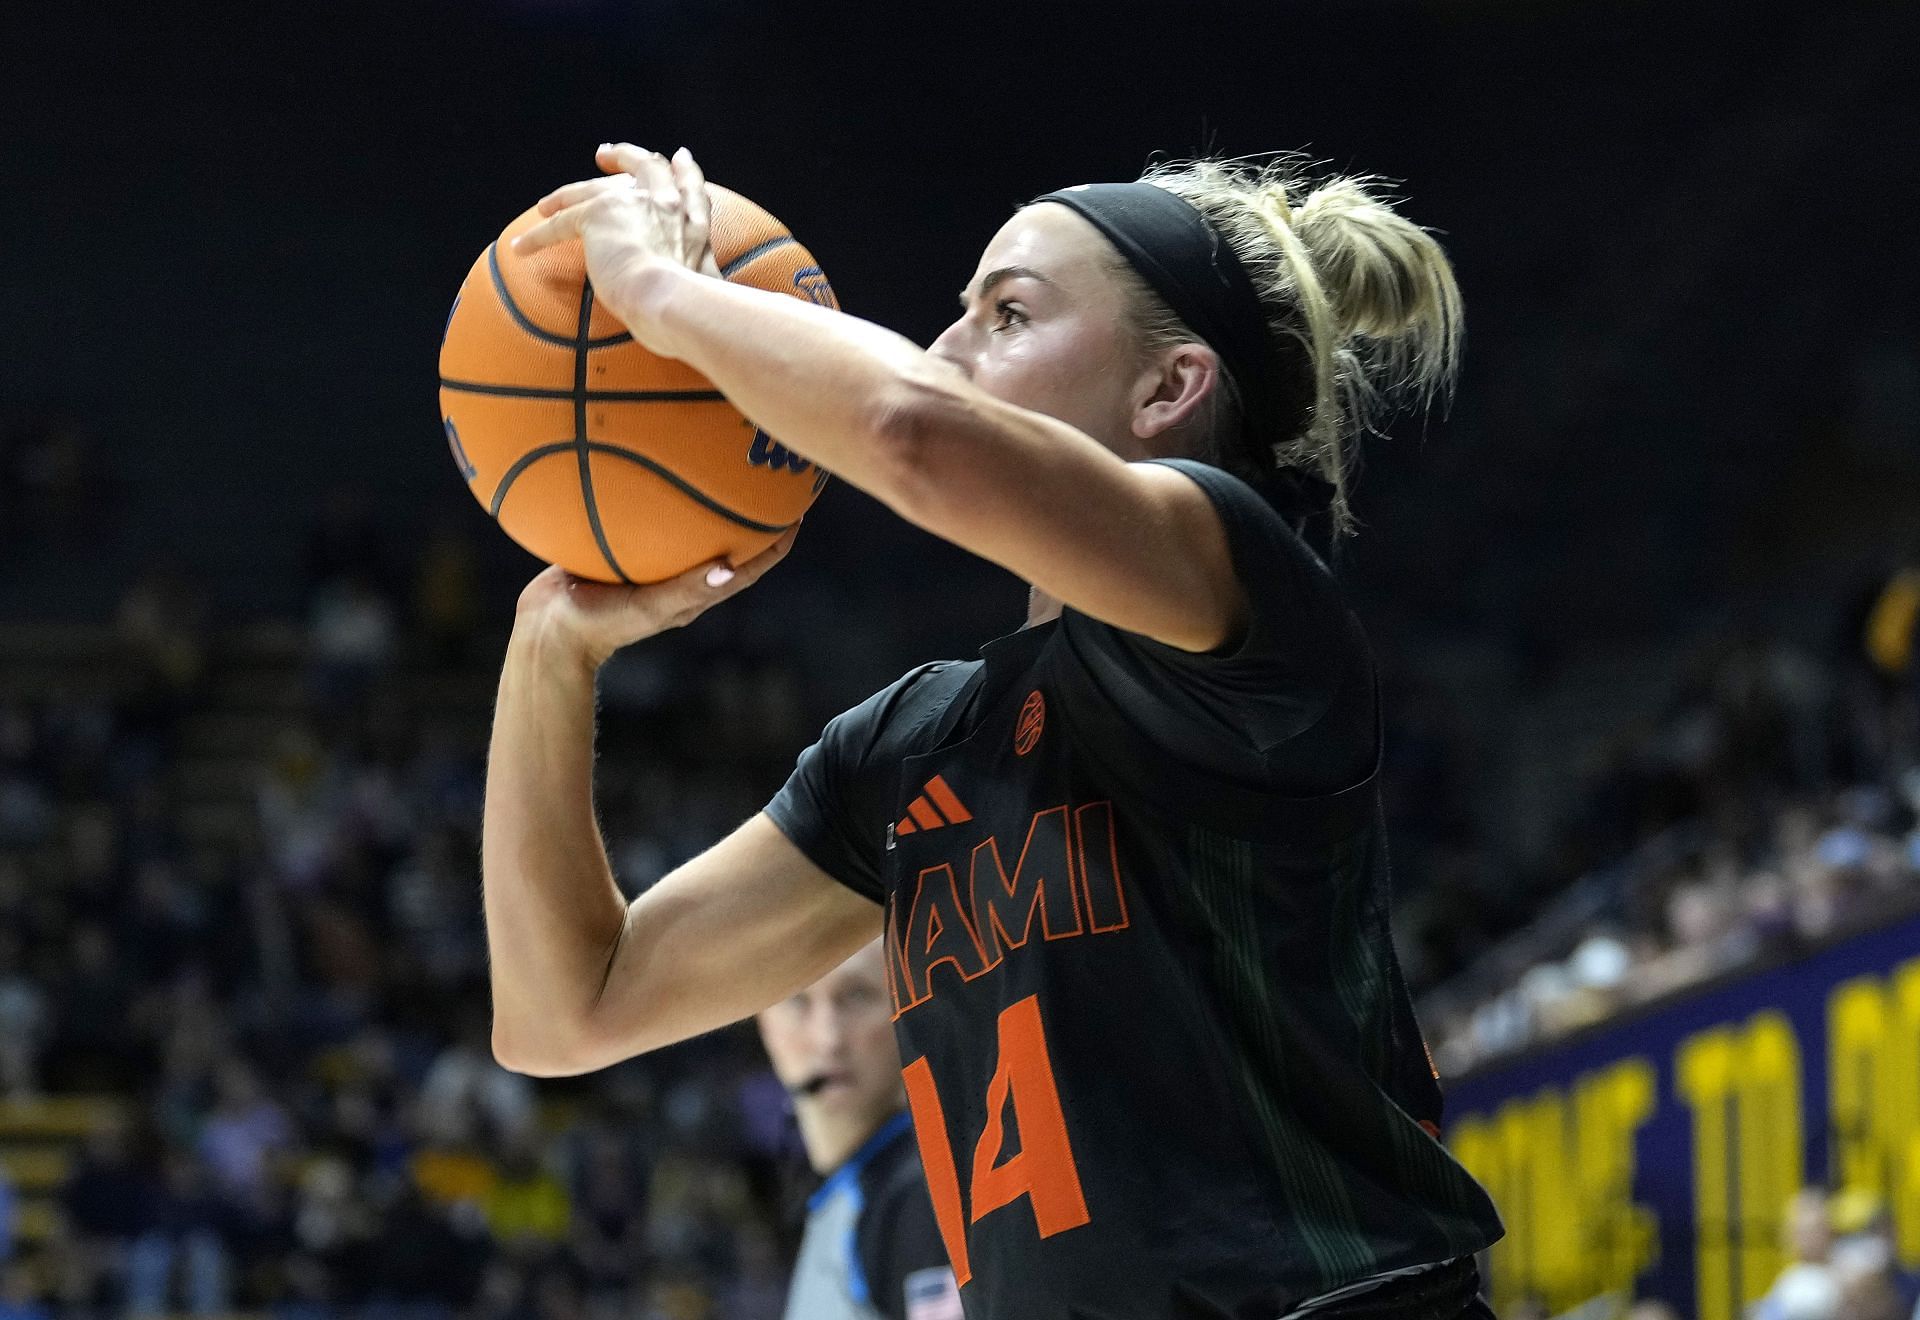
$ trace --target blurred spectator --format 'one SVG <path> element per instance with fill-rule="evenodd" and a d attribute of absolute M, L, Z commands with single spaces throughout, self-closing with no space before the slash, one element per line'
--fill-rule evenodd
<path fill-rule="evenodd" d="M 500 1158 L 498 1175 L 486 1196 L 484 1207 L 488 1224 L 496 1240 L 522 1254 L 536 1254 L 567 1239 L 573 1212 L 568 1189 L 543 1163 L 538 1133 L 524 1125 L 509 1134 Z"/>
<path fill-rule="evenodd" d="M 250 1201 L 266 1184 L 272 1158 L 290 1144 L 293 1134 L 285 1112 L 264 1094 L 255 1073 L 244 1063 L 231 1057 L 219 1069 L 216 1082 L 217 1103 L 202 1128 L 197 1151 L 224 1193 L 236 1201 Z"/>
<path fill-rule="evenodd" d="M 53 1320 L 53 1312 L 49 1309 L 39 1271 L 32 1260 L 11 1261 L 0 1252 L 0 1320 Z"/>
<path fill-rule="evenodd" d="M 1911 681 L 1920 640 L 1920 565 L 1908 564 L 1895 569 L 1880 586 L 1864 625 L 1862 641 L 1867 657 L 1877 671 L 1897 690 Z"/>
<path fill-rule="evenodd" d="M 581 1158 L 576 1162 L 581 1181 L 572 1222 L 571 1254 L 580 1269 L 589 1301 L 617 1307 L 636 1262 L 644 1259 L 645 1202 L 644 1182 L 633 1165 L 626 1144 L 605 1129 L 591 1129 L 584 1135 Z"/>
<path fill-rule="evenodd" d="M 1913 1313 L 1912 1308 L 1904 1305 L 1894 1281 L 1883 1271 L 1869 1274 L 1841 1275 L 1835 1314 L 1848 1320 L 1909 1320 Z"/>
<path fill-rule="evenodd" d="M 82 1305 L 94 1304 L 123 1277 L 133 1242 L 152 1226 L 151 1214 L 155 1191 L 152 1170 L 137 1157 L 129 1131 L 120 1119 L 111 1119 L 96 1125 L 61 1189 L 60 1204 L 71 1239 L 68 1292 Z"/>
<path fill-rule="evenodd" d="M 788 1279 L 775 1236 L 763 1226 L 750 1225 L 741 1233 L 735 1276 L 720 1298 L 720 1311 L 730 1320 L 781 1320 L 788 1291 Z"/>
<path fill-rule="evenodd" d="M 260 828 L 280 876 L 294 888 L 303 890 L 316 885 L 332 858 L 339 800 L 337 778 L 314 731 L 298 725 L 283 729 L 275 739 L 256 797 Z"/>
<path fill-rule="evenodd" d="M 481 1213 L 498 1180 L 498 1169 L 479 1144 L 473 1112 L 463 1107 L 435 1107 L 421 1107 L 418 1111 L 421 1144 L 408 1162 L 412 1181 L 431 1205 L 447 1208 L 463 1207 Z"/>
<path fill-rule="evenodd" d="M 49 837 L 56 825 L 55 802 L 40 779 L 44 773 L 43 752 L 32 715 L 23 707 L 0 703 L 0 846 L 29 847 Z"/>
<path fill-rule="evenodd" d="M 1847 1320 L 1857 1320 L 1849 1313 L 1840 1311 L 1840 1285 L 1829 1262 L 1834 1240 L 1825 1191 L 1810 1187 L 1796 1194 L 1788 1207 L 1784 1229 L 1784 1242 L 1790 1262 L 1752 1311 L 1752 1320 Z"/>
<path fill-rule="evenodd" d="M 1902 1269 L 1898 1257 L 1895 1229 L 1889 1207 L 1877 1194 L 1853 1188 L 1833 1196 L 1829 1208 L 1836 1239 L 1830 1254 L 1831 1265 L 1842 1291 L 1841 1314 L 1851 1320 L 1906 1320 L 1920 1312 L 1920 1278 Z"/>
<path fill-rule="evenodd" d="M 46 994 L 28 973 L 19 936 L 7 925 L 0 922 L 0 1101 L 26 1099 L 39 1091 L 39 1056 L 49 1033 L 50 1019 Z M 5 1258 L 4 1249 L 0 1249 L 0 1260 Z"/>
<path fill-rule="evenodd" d="M 176 1297 L 193 1316 L 219 1316 L 229 1308 L 229 1258 L 223 1231 L 228 1216 L 200 1163 L 187 1151 L 172 1148 L 164 1154 L 159 1184 L 152 1194 L 148 1216 L 128 1249 L 126 1269 L 126 1303 L 129 1314 L 138 1317 L 163 1315 L 175 1310 Z"/>
<path fill-rule="evenodd" d="M 58 1011 L 55 1039 L 49 1053 L 57 1062 L 50 1072 L 50 1081 L 63 1090 L 108 1090 L 124 1088 L 140 1075 L 142 1060 L 129 1031 L 128 1013 L 135 984 L 108 928 L 92 920 L 77 923 L 72 932 L 64 973 L 51 995 Z"/>
<path fill-rule="evenodd" d="M 70 697 L 0 704 L 0 1089 L 105 1090 L 124 1097 L 147 1140 L 99 1134 L 60 1197 L 75 1230 L 7 1285 L 34 1307 L 50 1283 L 63 1315 L 226 1306 L 283 1320 L 774 1315 L 784 1284 L 793 1123 L 782 1091 L 741 1035 L 722 1033 L 594 1077 L 537 1088 L 491 1060 L 476 887 L 485 710 L 414 706 L 404 696 L 459 655 L 465 551 L 450 540 L 420 571 L 405 619 L 377 572 L 378 540 L 349 516 L 315 541 L 314 623 L 302 661 L 313 676 L 343 657 L 349 674 L 318 710 L 279 719 L 266 749 L 234 755 L 231 781 L 254 793 L 247 829 L 209 832 L 185 811 L 170 769 L 182 718 L 226 697 L 200 679 L 211 645 L 194 593 L 158 570 L 122 603 L 122 636 L 151 655 L 154 686 L 126 700 Z M 1729 648 L 1639 745 L 1643 773 L 1608 807 L 1621 849 L 1595 851 L 1612 887 L 1598 914 L 1529 973 L 1436 1019 L 1436 1053 L 1447 1066 L 1598 1020 L 1667 981 L 1674 985 L 1868 921 L 1915 886 L 1920 781 L 1815 782 L 1817 682 L 1759 643 Z M 600 765 L 604 817 L 620 883 L 634 893 L 750 812 L 778 785 L 806 734 L 796 673 L 776 652 L 732 649 L 642 668 L 608 732 Z M 1433 798 L 1411 814 L 1439 892 L 1410 904 L 1450 924 L 1422 949 L 1441 972 L 1481 941 L 1505 877 L 1468 839 L 1463 804 Z M 1440 793 L 1458 760 L 1450 714 L 1437 698 L 1411 718 L 1394 773 Z M 565 1139 L 546 1135 L 575 1112 L 589 1116 Z"/>
<path fill-rule="evenodd" d="M 1627 1314 L 1626 1320 L 1680 1320 L 1678 1313 L 1666 1303 L 1656 1300 L 1637 1302 Z"/>
<path fill-rule="evenodd" d="M 416 1188 L 402 1185 L 382 1216 L 378 1233 L 369 1247 L 364 1265 L 367 1302 L 361 1313 L 362 1320 L 429 1320 L 450 1315 L 473 1298 L 487 1259 L 485 1232 L 476 1212 L 456 1216 L 424 1199 Z"/>
<path fill-rule="evenodd" d="M 324 718 L 338 718 L 356 712 L 375 683 L 389 672 L 396 658 L 398 645 L 397 622 L 392 604 L 368 576 L 356 574 L 334 578 L 321 586 L 315 596 L 310 618 L 311 689 L 316 709 Z"/>
<path fill-rule="evenodd" d="M 5 1167 L 0 1165 L 0 1267 L 12 1259 L 15 1246 L 16 1222 L 17 1213 L 15 1195 Z"/>
<path fill-rule="evenodd" d="M 1610 894 L 1604 910 L 1628 916 L 1624 928 L 1605 915 L 1559 948 L 1561 953 L 1511 973 L 1503 988 L 1481 991 L 1477 1003 L 1437 994 L 1426 1004 L 1436 1059 L 1447 1073 L 1458 1073 L 1487 1058 L 1591 1024 L 1622 1007 L 1673 992 L 1771 955 L 1783 955 L 1914 908 L 1920 889 L 1920 773 L 1888 786 L 1869 783 L 1793 798 L 1755 790 L 1766 811 L 1724 811 L 1667 827 L 1589 879 Z M 1424 909 L 1441 903 L 1441 896 L 1428 895 Z"/>
<path fill-rule="evenodd" d="M 535 1089 L 530 1078 L 507 1071 L 492 1057 L 490 1020 L 480 1005 L 470 1004 L 461 1007 L 457 1038 L 441 1050 L 420 1083 L 419 1100 L 422 1125 L 439 1133 L 486 1130 L 502 1138 L 518 1138 L 533 1126 Z"/>
<path fill-rule="evenodd" d="M 778 1086 L 742 1084 L 757 1052 L 743 1036 L 717 1036 L 574 1085 L 595 1099 L 587 1126 L 565 1139 L 549 1136 L 536 1086 L 492 1060 L 476 884 L 485 710 L 454 709 L 445 721 L 371 685 L 347 718 L 285 718 L 264 749 L 229 758 L 238 773 L 195 782 L 196 795 L 228 781 L 253 794 L 247 829 L 209 832 L 185 814 L 171 769 L 181 718 L 227 698 L 190 674 L 184 651 L 211 646 L 187 591 L 157 572 L 124 603 L 122 637 L 151 645 L 157 672 L 182 677 L 180 701 L 74 697 L 0 704 L 0 1089 L 117 1094 L 133 1123 L 108 1125 L 88 1139 L 58 1197 L 71 1232 L 6 1284 L 23 1302 L 77 1317 L 226 1309 L 290 1320 L 642 1315 L 650 1300 L 663 1313 L 760 1317 L 785 1287 L 771 1151 L 792 1149 L 779 1103 L 750 1144 L 736 1098 Z M 763 658 L 731 668 L 711 700 L 745 706 L 737 745 L 703 726 L 703 702 L 665 714 L 666 743 L 613 758 L 610 783 L 645 779 L 663 790 L 642 805 L 613 804 L 678 849 L 699 848 L 784 775 L 795 745 L 774 748 L 765 727 L 797 721 L 792 675 Z M 397 637 L 382 672 L 452 661 Z M 343 537 L 330 564 L 364 563 Z M 226 754 L 217 740 L 195 757 Z"/>
<path fill-rule="evenodd" d="M 129 747 L 136 747 L 144 754 L 141 769 L 150 775 L 157 767 L 170 729 L 189 708 L 198 695 L 208 669 L 208 607 L 205 594 L 177 565 L 161 565 L 149 570 L 129 587 L 119 604 L 114 622 L 122 645 L 134 663 L 137 676 L 121 704 L 121 732 Z"/>

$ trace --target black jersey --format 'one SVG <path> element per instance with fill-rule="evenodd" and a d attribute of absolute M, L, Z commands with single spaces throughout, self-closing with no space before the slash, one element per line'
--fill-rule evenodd
<path fill-rule="evenodd" d="M 980 661 L 922 667 L 830 724 L 767 813 L 818 866 L 883 905 L 887 961 L 911 1109 L 931 1195 L 969 1317 L 979 1320 L 1269 1318 L 1358 1279 L 1478 1252 L 1502 1234 L 1489 1198 L 1436 1140 L 1441 1100 L 1389 939 L 1387 862 L 1377 786 L 1378 714 L 1369 648 L 1325 567 L 1251 486 L 1204 464 L 1167 460 L 1201 485 L 1219 509 L 1251 610 L 1245 635 L 1224 652 L 1194 656 L 1074 613 L 988 644 Z"/>

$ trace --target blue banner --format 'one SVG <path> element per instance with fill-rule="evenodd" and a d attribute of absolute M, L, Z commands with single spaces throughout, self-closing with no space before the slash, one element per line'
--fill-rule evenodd
<path fill-rule="evenodd" d="M 1786 1265 L 1781 1226 L 1788 1199 L 1808 1183 L 1874 1193 L 1892 1210 L 1901 1264 L 1920 1268 L 1920 916 L 1606 1022 L 1566 1041 L 1447 1083 L 1447 1144 L 1494 1194 L 1509 1232 L 1492 1253 L 1490 1277 L 1497 1312 L 1537 1295 L 1556 1313 L 1603 1294 L 1661 1298 L 1696 1320 L 1738 1320 Z"/>

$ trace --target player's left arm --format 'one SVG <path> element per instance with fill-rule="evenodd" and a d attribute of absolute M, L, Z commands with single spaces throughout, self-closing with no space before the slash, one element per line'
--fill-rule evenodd
<path fill-rule="evenodd" d="M 1190 652 L 1214 650 L 1237 635 L 1247 608 L 1219 513 L 1194 481 L 1164 466 L 1128 463 L 1071 425 L 989 396 L 955 368 L 882 326 L 811 303 L 702 276 L 706 223 L 704 181 L 689 156 L 666 159 L 623 146 L 601 153 L 602 165 L 635 172 L 639 186 L 622 176 L 568 186 L 541 203 L 552 219 L 521 241 L 542 245 L 577 234 L 587 240 L 588 267 L 600 299 L 648 349 L 693 365 L 748 417 L 788 448 L 881 500 L 908 520 L 1004 567 L 1078 612 Z"/>

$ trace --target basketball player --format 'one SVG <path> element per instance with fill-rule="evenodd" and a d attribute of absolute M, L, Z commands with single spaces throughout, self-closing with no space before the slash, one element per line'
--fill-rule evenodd
<path fill-rule="evenodd" d="M 809 1199 L 807 1220 L 785 1315 L 793 1320 L 961 1320 L 959 1298 L 931 1207 L 906 1112 L 881 943 L 875 939 L 818 981 L 760 1012 L 757 1025 L 777 1077 L 790 1095 L 810 1165 L 825 1180 Z"/>
<path fill-rule="evenodd" d="M 1366 638 L 1295 524 L 1317 513 L 1344 527 L 1351 442 L 1378 390 L 1425 396 L 1451 382 L 1460 330 L 1459 294 L 1442 250 L 1360 179 L 1306 183 L 1286 167 L 1202 162 L 1046 195 L 1016 212 L 986 246 L 955 322 L 927 351 L 853 316 L 710 277 L 705 184 L 695 162 L 621 144 L 600 149 L 605 177 L 558 189 L 522 251 L 580 238 L 596 294 L 647 349 L 692 365 L 765 431 L 926 529 L 1012 570 L 1032 586 L 1028 624 L 970 661 L 922 666 L 830 724 L 768 809 L 628 905 L 610 878 L 591 805 L 594 672 L 617 648 L 684 622 L 763 576 L 792 538 L 736 569 L 717 564 L 650 587 L 603 586 L 544 571 L 523 591 L 500 685 L 485 809 L 484 866 L 498 1058 L 535 1075 L 581 1073 L 752 1014 L 816 979 L 882 930 L 906 1091 L 937 1220 L 972 1320 L 1484 1316 L 1473 1257 L 1502 1233 L 1491 1201 L 1434 1138 L 1441 1102 L 1390 942 L 1376 685 Z"/>

